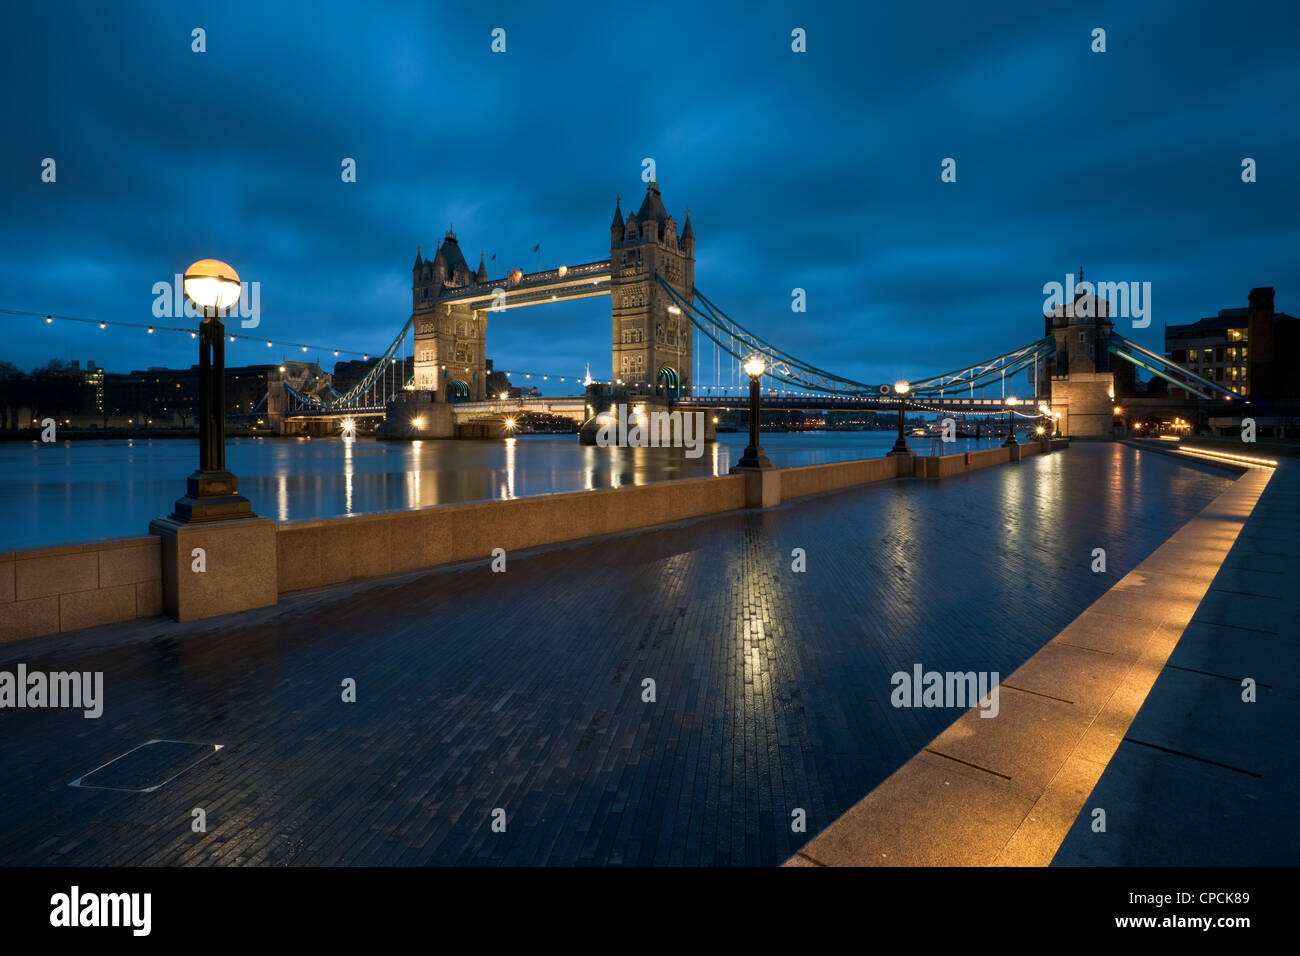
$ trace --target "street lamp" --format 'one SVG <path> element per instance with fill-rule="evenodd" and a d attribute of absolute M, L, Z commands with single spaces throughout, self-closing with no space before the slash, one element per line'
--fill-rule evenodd
<path fill-rule="evenodd" d="M 234 269 L 226 263 L 212 258 L 194 262 L 183 274 L 184 295 L 204 314 L 199 330 L 200 457 L 198 470 L 187 478 L 187 496 L 177 500 L 172 519 L 185 523 L 254 516 L 249 501 L 237 493 L 238 479 L 225 468 L 225 328 L 220 316 L 222 312 L 235 306 L 241 295 L 240 279 Z"/>
<path fill-rule="evenodd" d="M 761 356 L 753 355 L 743 365 L 743 369 L 750 378 L 749 396 L 750 400 L 750 426 L 749 443 L 736 468 L 770 468 L 771 464 L 760 445 L 760 380 L 766 369 L 766 363 Z"/>
<path fill-rule="evenodd" d="M 905 425 L 905 396 L 910 390 L 910 384 L 904 380 L 896 381 L 894 388 L 899 397 L 898 414 L 898 429 L 896 441 L 889 454 L 910 454 L 910 450 L 906 442 L 904 433 Z"/>
<path fill-rule="evenodd" d="M 1013 409 L 1018 403 L 1018 399 L 1012 395 L 1006 398 L 1005 403 L 1008 407 L 1008 436 L 1003 446 L 1010 446 L 1018 444 L 1014 430 Z"/>

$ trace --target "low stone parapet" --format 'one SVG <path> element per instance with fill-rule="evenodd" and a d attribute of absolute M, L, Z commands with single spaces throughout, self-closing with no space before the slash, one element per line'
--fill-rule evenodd
<path fill-rule="evenodd" d="M 0 643 L 36 636 L 163 614 L 161 545 L 158 536 L 150 535 L 35 550 L 0 553 Z"/>

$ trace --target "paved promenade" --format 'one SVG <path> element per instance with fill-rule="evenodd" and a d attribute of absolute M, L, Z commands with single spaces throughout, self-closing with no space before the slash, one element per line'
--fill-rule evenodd
<path fill-rule="evenodd" d="M 1300 778 L 1300 750 L 1295 741 L 1300 715 L 1300 460 L 1283 459 L 1187 626 L 1087 802 L 1088 807 L 1109 808 L 1107 832 L 1093 833 L 1087 813 L 1074 822 L 1052 865 L 1176 865 L 1215 864 L 1293 866 L 1300 864 L 1300 820 L 1296 813 L 1296 785 Z M 1256 683 L 1256 701 L 1243 701 L 1243 679 Z"/>
<path fill-rule="evenodd" d="M 1300 566 L 1296 463 L 1286 462 L 1277 470 L 1253 468 L 1003 682 L 999 718 L 985 721 L 972 709 L 792 858 L 790 865 L 1027 865 L 1066 864 L 1191 865 L 1295 864 L 1300 857 L 1300 829 L 1292 811 L 1292 790 L 1300 764 L 1289 738 L 1300 721 L 1298 618 L 1293 574 Z M 1258 683 L 1256 701 L 1243 701 L 1243 678 Z"/>
<path fill-rule="evenodd" d="M 0 864 L 779 864 L 878 785 L 959 716 L 953 709 L 890 707 L 891 675 L 919 663 L 928 669 L 1013 672 L 1232 482 L 1217 471 L 1111 444 L 1079 444 L 1065 451 L 937 482 L 897 480 L 783 506 L 510 557 L 504 575 L 477 564 L 291 597 L 275 608 L 186 625 L 155 619 L 0 645 L 0 669 L 104 671 L 104 715 L 96 721 L 65 710 L 0 710 Z M 224 745 L 222 749 L 150 793 L 67 786 L 121 754 L 153 739 Z M 135 790 L 158 782 L 184 762 L 175 756 L 107 777 Z M 1107 549 L 1107 573 L 1089 570 L 1097 547 Z M 794 548 L 806 550 L 807 572 L 790 570 Z M 193 809 L 205 811 L 207 832 L 191 832 Z M 356 680 L 356 703 L 341 700 L 344 680 Z M 505 810 L 505 833 L 491 828 L 496 808 Z M 806 831 L 791 831 L 796 809 L 806 814 Z M 655 681 L 655 701 L 642 701 L 647 677 Z"/>

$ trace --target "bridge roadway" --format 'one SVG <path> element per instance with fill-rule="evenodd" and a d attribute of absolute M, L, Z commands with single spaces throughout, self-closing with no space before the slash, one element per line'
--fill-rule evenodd
<path fill-rule="evenodd" d="M 286 597 L 278 607 L 207 621 L 145 620 L 0 645 L 0 669 L 103 671 L 104 715 L 96 721 L 67 710 L 6 710 L 6 746 L 0 749 L 0 865 L 476 864 L 778 864 L 902 765 L 955 718 L 953 709 L 890 707 L 891 674 L 919 663 L 938 671 L 994 670 L 1009 675 L 1230 483 L 1220 472 L 1116 444 L 1079 443 L 1068 451 L 934 482 L 884 482 L 758 512 L 742 512 L 510 557 L 507 573 L 493 573 L 485 562 Z M 224 749 L 151 794 L 75 788 L 67 784 L 149 739 L 225 743 Z M 1090 554 L 1106 547 L 1109 573 L 1092 574 Z M 790 552 L 806 548 L 807 572 L 791 573 Z M 357 703 L 339 699 L 344 678 L 357 680 Z M 194 807 L 206 810 L 207 833 L 189 828 Z M 790 831 L 795 808 L 807 812 L 807 832 Z M 642 702 L 642 679 L 656 680 L 656 702 Z M 497 806 L 507 811 L 506 833 L 490 828 Z"/>
<path fill-rule="evenodd" d="M 588 405 L 594 403 L 590 396 L 532 396 L 525 398 L 452 403 L 453 413 L 458 424 L 478 418 L 505 416 L 527 412 L 569 417 L 581 422 L 586 420 Z M 858 398 L 843 396 L 830 398 L 796 395 L 787 396 L 763 395 L 760 402 L 763 409 L 846 410 L 857 409 L 886 412 L 897 411 L 897 397 L 891 396 Z M 1009 407 L 1003 399 L 941 399 L 919 398 L 907 402 L 908 410 L 914 412 L 933 410 L 961 414 L 1005 414 Z M 747 410 L 750 404 L 747 396 L 706 396 L 677 397 L 671 401 L 671 407 L 684 408 Z M 359 407 L 336 411 L 306 410 L 287 413 L 285 417 L 305 421 L 330 421 L 353 417 L 383 417 L 385 407 Z M 1015 406 L 1023 416 L 1032 417 L 1039 400 L 1027 398 Z M 653 396 L 631 395 L 622 400 L 631 404 L 656 400 Z M 598 402 L 602 408 L 616 401 L 604 395 Z"/>
<path fill-rule="evenodd" d="M 505 277 L 476 284 L 463 291 L 446 290 L 439 298 L 439 304 L 460 304 L 487 308 L 491 311 L 499 311 L 539 304 L 610 295 L 611 262 L 607 259 L 570 267 L 564 266 L 538 272 Z"/>

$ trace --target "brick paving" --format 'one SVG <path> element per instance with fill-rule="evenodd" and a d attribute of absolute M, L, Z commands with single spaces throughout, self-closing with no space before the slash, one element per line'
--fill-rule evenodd
<path fill-rule="evenodd" d="M 1295 812 L 1295 785 L 1300 776 L 1300 751 L 1294 743 L 1300 716 L 1300 552 L 1300 461 L 1283 458 L 1113 757 L 1088 799 L 1087 808 L 1105 808 L 1109 816 L 1106 832 L 1094 832 L 1091 813 L 1080 813 L 1053 860 L 1053 865 L 1156 866 L 1220 865 L 1243 866 L 1294 866 L 1300 857 L 1300 821 Z M 1256 700 L 1243 702 L 1243 678 L 1256 682 Z"/>
<path fill-rule="evenodd" d="M 1078 444 L 1069 450 L 938 482 L 894 481 L 752 512 L 509 557 L 508 572 L 494 575 L 486 562 L 292 597 L 277 607 L 202 623 L 134 622 L 0 646 L 0 669 L 105 671 L 105 716 L 87 721 L 76 711 L 0 710 L 0 864 L 134 865 L 435 864 L 778 864 L 912 756 L 958 715 L 953 709 L 892 709 L 890 674 L 912 668 L 1010 673 L 1231 482 L 1218 472 L 1113 444 Z M 72 788 L 66 784 L 149 739 L 225 744 L 224 749 L 152 794 Z M 1108 574 L 1089 571 L 1095 547 L 1107 549 Z M 807 573 L 791 572 L 791 549 L 807 550 Z M 207 833 L 191 832 L 191 810 L 206 810 Z M 357 703 L 341 701 L 343 679 L 357 681 Z M 806 811 L 807 832 L 791 833 L 793 809 Z M 506 810 L 506 832 L 492 832 L 493 809 Z M 642 702 L 644 678 L 655 680 L 656 701 Z"/>

